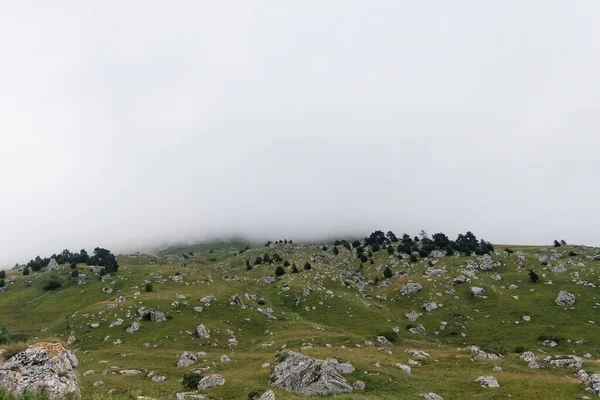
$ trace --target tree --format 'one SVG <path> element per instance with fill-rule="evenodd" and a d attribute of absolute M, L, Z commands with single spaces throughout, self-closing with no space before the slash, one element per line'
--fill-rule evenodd
<path fill-rule="evenodd" d="M 94 254 L 91 259 L 92 264 L 104 267 L 104 272 L 109 274 L 112 273 L 117 273 L 119 266 L 115 256 L 107 249 L 97 247 L 94 250 Z"/>
<path fill-rule="evenodd" d="M 387 237 L 389 241 L 394 242 L 398 242 L 399 240 L 396 236 L 392 231 L 388 231 L 386 234 L 386 238 Z"/>
<path fill-rule="evenodd" d="M 257 257 L 254 262 L 254 265 L 258 265 L 262 264 L 263 261 L 261 257 Z"/>
<path fill-rule="evenodd" d="M 388 245 L 387 248 L 387 252 L 390 256 L 391 255 L 394 253 L 394 249 L 392 245 Z"/>
<path fill-rule="evenodd" d="M 4 279 L 0 279 L 0 288 L 5 287 L 5 281 Z"/>
<path fill-rule="evenodd" d="M 454 255 L 454 251 L 452 247 L 450 246 L 448 246 L 445 251 L 446 251 L 446 256 L 450 256 Z"/>
<path fill-rule="evenodd" d="M 90 257 L 85 249 L 81 249 L 79 254 L 78 263 L 84 263 L 90 265 L 91 261 Z"/>
<path fill-rule="evenodd" d="M 355 239 L 352 243 L 352 247 L 355 248 L 361 247 L 360 246 L 360 241 L 356 240 Z"/>
<path fill-rule="evenodd" d="M 567 244 L 565 240 L 563 239 L 562 238 L 560 242 L 561 246 L 566 246 Z"/>
<path fill-rule="evenodd" d="M 272 263 L 271 259 L 267 253 L 263 255 L 263 262 L 266 264 L 270 264 Z"/>
<path fill-rule="evenodd" d="M 429 238 L 428 237 L 428 233 L 426 231 L 422 230 L 421 230 L 418 235 L 419 236 L 421 240 Z"/>
<path fill-rule="evenodd" d="M 561 247 L 561 243 L 557 240 L 554 240 L 554 247 Z"/>
<path fill-rule="evenodd" d="M 384 278 L 389 279 L 393 276 L 392 272 L 389 266 L 386 266 L 383 273 Z"/>
<path fill-rule="evenodd" d="M 246 260 L 246 265 L 245 263 L 246 269 L 247 271 L 248 269 L 248 271 L 253 269 L 253 268 L 250 263 L 249 260 Z"/>
<path fill-rule="evenodd" d="M 30 270 L 28 266 L 26 266 L 23 270 L 22 274 L 25 275 L 25 276 L 30 274 Z"/>
<path fill-rule="evenodd" d="M 275 270 L 275 275 L 278 277 L 280 277 L 285 274 L 285 271 L 283 267 L 281 266 L 277 266 L 277 268 Z"/>
<path fill-rule="evenodd" d="M 339 250 L 337 246 L 334 246 L 333 251 L 334 255 L 338 255 L 339 254 Z"/>
<path fill-rule="evenodd" d="M 71 277 L 74 278 L 80 277 L 79 276 L 79 271 L 77 269 L 73 269 L 71 273 Z"/>
<path fill-rule="evenodd" d="M 312 268 L 311 264 L 307 261 L 304 265 L 304 269 L 307 270 L 311 270 Z"/>
<path fill-rule="evenodd" d="M 444 249 L 450 245 L 450 241 L 448 237 L 443 233 L 436 233 L 432 235 L 432 237 L 433 241 L 437 249 Z"/>
<path fill-rule="evenodd" d="M 70 268 L 72 269 L 76 269 L 77 267 L 77 263 L 75 262 L 71 262 L 70 264 Z"/>
<path fill-rule="evenodd" d="M 294 273 L 298 273 L 299 271 L 298 266 L 294 263 L 292 266 L 292 271 L 290 272 Z"/>
<path fill-rule="evenodd" d="M 289 267 L 290 266 L 290 262 L 286 260 L 283 262 L 283 266 L 285 267 Z"/>
<path fill-rule="evenodd" d="M 6 277 L 6 271 L 4 270 L 0 270 L 0 279 L 5 279 Z"/>
<path fill-rule="evenodd" d="M 529 277 L 531 281 L 531 282 L 535 283 L 539 280 L 539 276 L 533 270 L 529 270 Z"/>

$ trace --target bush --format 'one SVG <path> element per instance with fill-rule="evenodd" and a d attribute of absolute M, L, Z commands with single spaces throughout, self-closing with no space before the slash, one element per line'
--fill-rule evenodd
<path fill-rule="evenodd" d="M 253 269 L 252 265 L 250 264 L 249 260 L 246 260 L 246 270 L 250 271 L 251 270 Z"/>
<path fill-rule="evenodd" d="M 509 248 L 505 248 L 504 251 L 508 253 L 509 254 L 515 253 L 514 252 L 513 250 Z"/>
<path fill-rule="evenodd" d="M 531 281 L 531 282 L 535 283 L 538 282 L 539 278 L 539 277 L 535 271 L 531 270 L 529 270 L 529 277 Z"/>
<path fill-rule="evenodd" d="M 523 353 L 527 351 L 528 351 L 526 347 L 522 346 L 519 346 L 514 349 L 515 354 L 516 353 Z"/>
<path fill-rule="evenodd" d="M 74 278 L 78 278 L 79 276 L 79 271 L 77 269 L 73 269 L 71 273 L 71 277 Z"/>
<path fill-rule="evenodd" d="M 294 263 L 292 266 L 292 271 L 290 272 L 294 273 L 298 273 L 299 271 L 298 266 Z"/>
<path fill-rule="evenodd" d="M 289 267 L 290 266 L 290 262 L 286 260 L 286 261 L 283 262 L 283 266 L 285 267 Z"/>
<path fill-rule="evenodd" d="M 4 279 L 0 279 L 0 288 L 4 287 L 6 284 L 5 285 L 5 281 Z"/>
<path fill-rule="evenodd" d="M 145 286 L 145 292 L 153 292 L 154 288 L 152 283 L 147 283 Z"/>
<path fill-rule="evenodd" d="M 410 257 L 410 261 L 413 262 L 417 262 L 418 260 L 418 259 L 417 255 L 413 254 L 411 254 Z"/>
<path fill-rule="evenodd" d="M 311 264 L 307 261 L 304 265 L 304 269 L 307 270 L 311 270 L 312 268 Z"/>
<path fill-rule="evenodd" d="M 5 279 L 6 277 L 6 271 L 4 270 L 0 270 L 0 279 Z"/>
<path fill-rule="evenodd" d="M 30 274 L 30 270 L 29 267 L 25 267 L 23 270 L 22 274 L 25 275 L 25 276 Z"/>
<path fill-rule="evenodd" d="M 285 271 L 283 267 L 282 266 L 278 266 L 275 270 L 275 274 L 278 278 L 279 277 L 285 274 Z"/>
<path fill-rule="evenodd" d="M 340 254 L 339 253 L 339 250 L 337 246 L 336 245 L 333 249 L 333 253 L 336 255 Z"/>
<path fill-rule="evenodd" d="M 449 245 L 446 249 L 446 256 L 450 256 L 454 255 L 454 249 L 450 246 Z"/>
<path fill-rule="evenodd" d="M 568 256 L 573 257 L 573 256 L 577 256 L 577 253 L 571 250 L 570 252 L 569 250 Z"/>
<path fill-rule="evenodd" d="M 368 261 L 368 257 L 363 252 L 359 257 L 361 262 L 363 263 Z"/>
<path fill-rule="evenodd" d="M 54 276 L 47 281 L 46 282 L 43 288 L 46 291 L 53 291 L 60 290 L 62 287 L 62 283 L 58 277 Z"/>
<path fill-rule="evenodd" d="M 201 379 L 202 379 L 202 375 L 194 372 L 188 372 L 183 375 L 183 378 L 182 383 L 185 388 L 189 390 L 196 390 L 198 389 L 198 385 Z"/>
<path fill-rule="evenodd" d="M 383 273 L 384 278 L 389 279 L 393 276 L 391 269 L 390 270 L 389 266 L 386 266 Z"/>

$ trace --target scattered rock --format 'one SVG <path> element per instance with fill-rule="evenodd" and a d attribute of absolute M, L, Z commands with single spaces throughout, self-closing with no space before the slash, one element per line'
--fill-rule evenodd
<path fill-rule="evenodd" d="M 410 283 L 406 283 L 400 290 L 401 295 L 409 295 L 417 293 L 423 290 L 423 286 L 421 284 L 413 282 L 408 282 Z"/>
<path fill-rule="evenodd" d="M 196 331 L 199 338 L 205 339 L 209 339 L 210 337 L 210 329 L 208 328 L 203 324 L 197 326 Z"/>
<path fill-rule="evenodd" d="M 498 383 L 496 378 L 492 376 L 480 376 L 474 381 L 479 384 L 483 387 L 494 388 L 501 387 Z"/>
<path fill-rule="evenodd" d="M 177 367 L 186 367 L 194 364 L 197 362 L 197 358 L 193 354 L 188 352 L 184 352 L 177 363 Z"/>
<path fill-rule="evenodd" d="M 209 375 L 202 378 L 199 383 L 198 386 L 199 389 L 204 389 L 211 388 L 219 386 L 223 386 L 225 384 L 225 380 L 223 376 L 218 374 L 212 374 L 214 375 Z"/>
<path fill-rule="evenodd" d="M 555 300 L 555 303 L 559 305 L 574 305 L 576 301 L 575 295 L 566 291 L 560 291 Z"/>

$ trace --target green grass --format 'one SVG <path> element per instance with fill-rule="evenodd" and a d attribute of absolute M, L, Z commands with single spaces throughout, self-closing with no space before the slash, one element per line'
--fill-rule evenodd
<path fill-rule="evenodd" d="M 599 371 L 600 299 L 599 288 L 573 283 L 575 271 L 581 280 L 599 286 L 600 262 L 587 259 L 597 251 L 569 246 L 557 250 L 566 255 L 558 261 L 569 269 L 565 275 L 550 272 L 556 261 L 542 267 L 534 256 L 541 248 L 508 246 L 527 253 L 526 266 L 519 270 L 516 253 L 492 255 L 502 265 L 495 271 L 481 271 L 473 282 L 453 286 L 449 281 L 459 273 L 460 266 L 473 257 L 444 257 L 437 260 L 436 268 L 443 265 L 449 272 L 444 277 L 424 277 L 427 267 L 422 260 L 403 267 L 391 266 L 397 259 L 380 250 L 374 255 L 375 264 L 365 263 L 360 271 L 357 257 L 340 247 L 340 255 L 322 258 L 320 245 L 295 245 L 255 248 L 235 255 L 246 243 L 239 242 L 173 247 L 154 256 L 119 257 L 119 274 L 102 283 L 81 264 L 80 273 L 89 277 L 71 280 L 68 266 L 58 273 L 64 288 L 48 293 L 42 288 L 50 273 L 44 272 L 21 277 L 0 295 L 0 320 L 5 329 L 2 334 L 34 340 L 66 340 L 71 333 L 78 339 L 70 347 L 79 359 L 80 387 L 85 398 L 125 399 L 143 395 L 159 399 L 174 398 L 175 393 L 186 391 L 181 381 L 185 372 L 206 367 L 204 374 L 221 373 L 227 381 L 223 387 L 203 391 L 211 399 L 246 399 L 251 391 L 274 390 L 278 399 L 298 399 L 295 395 L 267 385 L 270 368 L 261 368 L 262 363 L 273 363 L 283 346 L 317 358 L 335 357 L 349 361 L 357 368 L 348 381 L 365 380 L 366 391 L 334 397 L 340 399 L 419 399 L 420 393 L 435 392 L 447 399 L 565 399 L 578 398 L 586 394 L 571 370 L 531 370 L 518 357 L 517 348 L 552 354 L 593 354 L 583 365 L 590 372 Z M 261 265 L 247 272 L 244 261 L 276 252 L 284 259 L 301 267 L 308 259 L 313 270 L 290 275 L 291 267 L 285 268 L 287 273 L 273 284 L 259 285 L 256 280 L 265 275 L 272 275 L 277 265 Z M 166 323 L 141 322 L 143 328 L 131 335 L 124 331 L 136 318 L 135 311 L 141 306 L 161 309 L 171 317 Z M 393 273 L 402 268 L 408 275 L 383 288 L 369 283 L 361 293 L 354 282 L 359 275 L 367 282 L 383 275 L 384 266 L 390 265 Z M 411 358 L 405 349 L 422 349 L 433 355 L 407 377 L 394 366 Z M 500 361 L 473 359 L 462 348 L 472 345 L 507 355 Z M 189 368 L 176 368 L 177 359 L 184 351 L 208 353 Z M 410 334 L 404 314 L 412 310 L 424 313 L 414 324 L 426 327 L 424 335 Z M 554 305 L 554 299 L 560 290 L 568 290 L 578 297 L 574 309 Z M 502 388 L 485 390 L 474 383 L 476 377 L 489 374 L 496 376 Z M 420 282 L 426 289 L 413 296 L 399 296 L 399 288 L 409 280 Z M 187 333 L 202 323 L 211 328 L 212 338 L 205 341 Z M 376 337 L 383 333 L 396 337 L 392 347 L 369 346 L 364 341 L 376 342 Z M 471 298 L 470 286 L 485 287 L 487 299 Z M 543 345 L 540 337 L 560 338 L 560 345 L 554 349 Z M 429 300 L 444 304 L 430 314 L 420 309 Z M 112 373 L 123 369 L 141 369 L 143 373 L 134 377 Z M 234 293 L 242 296 L 246 309 L 228 303 Z M 255 309 L 271 307 L 277 319 L 273 321 Z M 168 379 L 155 384 L 146 375 L 151 371 Z M 526 272 L 533 268 L 540 277 L 539 283 L 531 283 Z M 128 299 L 113 308 L 106 307 L 121 293 Z M 208 294 L 217 298 L 208 308 L 198 300 Z M 229 329 L 234 331 L 239 345 L 228 346 Z M 121 327 L 107 327 L 118 318 L 126 320 Z M 224 365 L 218 359 L 225 353 L 232 361 Z M 503 279 L 496 282 L 489 277 L 498 271 Z M 183 283 L 171 279 L 177 272 L 183 276 Z M 146 281 L 152 281 L 153 291 L 145 292 Z M 112 294 L 102 293 L 103 286 L 113 288 Z M 504 368 L 500 373 L 491 371 L 495 364 Z M 566 256 L 572 249 L 580 254 L 574 258 Z M 183 258 L 181 254 L 192 251 L 195 257 Z M 95 330 L 88 326 L 94 321 L 101 325 Z M 105 384 L 99 388 L 92 385 L 101 379 Z M 195 306 L 205 307 L 201 314 L 193 310 Z M 95 370 L 94 375 L 82 376 L 86 370 Z M 531 315 L 531 322 L 523 321 L 522 316 Z M 445 329 L 438 329 L 442 321 L 448 322 Z M 455 294 L 444 292 L 454 286 Z M 0 400 L 11 398 L 0 393 Z M 105 394 L 110 389 L 116 389 L 112 395 Z M 179 308 L 170 304 L 179 300 Z M 179 293 L 187 298 L 176 300 Z M 567 264 L 583 262 L 585 266 Z M 257 300 L 246 299 L 247 293 Z M 307 287 L 313 291 L 305 296 Z M 312 348 L 300 349 L 310 343 Z"/>

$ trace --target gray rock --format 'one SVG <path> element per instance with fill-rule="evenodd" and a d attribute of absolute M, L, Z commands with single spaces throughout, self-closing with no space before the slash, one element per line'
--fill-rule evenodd
<path fill-rule="evenodd" d="M 141 327 L 141 325 L 137 322 L 133 322 L 127 329 L 126 327 L 126 332 L 129 333 L 133 333 L 139 331 L 139 330 Z"/>
<path fill-rule="evenodd" d="M 245 308 L 245 306 L 242 300 L 241 296 L 240 296 L 237 294 L 231 296 L 231 305 L 237 305 L 243 308 Z"/>
<path fill-rule="evenodd" d="M 210 329 L 208 328 L 203 324 L 197 326 L 196 331 L 199 338 L 205 339 L 209 339 L 210 337 Z"/>
<path fill-rule="evenodd" d="M 474 286 L 470 288 L 471 293 L 474 297 L 483 298 L 485 295 L 485 291 L 483 288 L 475 286 Z"/>
<path fill-rule="evenodd" d="M 74 354 L 64 348 L 61 344 L 41 342 L 30 346 L 25 350 L 17 354 L 4 363 L 0 365 L 0 387 L 15 395 L 19 396 L 27 392 L 33 392 L 42 394 L 54 399 L 62 399 L 68 397 L 77 399 L 81 397 L 74 368 L 79 364 Z"/>
<path fill-rule="evenodd" d="M 59 264 L 57 262 L 54 258 L 51 258 L 46 268 L 48 270 L 55 270 L 59 268 Z"/>
<path fill-rule="evenodd" d="M 467 280 L 467 278 L 463 275 L 459 275 L 461 276 L 458 276 L 453 279 L 453 283 L 456 284 L 461 284 L 466 282 Z"/>
<path fill-rule="evenodd" d="M 404 373 L 408 375 L 411 375 L 411 368 L 410 366 L 399 363 L 397 363 L 396 366 L 398 368 Z"/>
<path fill-rule="evenodd" d="M 219 386 L 223 386 L 225 384 L 225 380 L 223 376 L 218 374 L 212 374 L 214 375 L 209 375 L 202 378 L 199 383 L 198 386 L 199 389 L 204 389 L 211 388 Z"/>
<path fill-rule="evenodd" d="M 205 304 L 209 304 L 214 301 L 214 297 L 211 295 L 207 296 L 206 296 L 200 299 L 200 303 L 201 302 Z"/>
<path fill-rule="evenodd" d="M 349 393 L 353 390 L 344 377 L 340 374 L 336 368 L 337 362 L 333 362 L 329 360 L 322 361 L 311 358 L 295 352 L 290 351 L 281 355 L 274 365 L 269 381 L 271 385 L 276 386 L 301 395 L 326 395 L 338 393 Z"/>
<path fill-rule="evenodd" d="M 574 356 L 565 356 L 568 358 L 552 358 L 548 360 L 549 364 L 555 367 L 560 368 L 574 368 L 581 369 L 583 365 L 583 361 L 580 357 Z M 556 357 L 562 357 L 561 355 Z"/>
<path fill-rule="evenodd" d="M 276 399 L 275 395 L 273 391 L 269 390 L 262 394 L 258 399 L 259 400 L 274 400 Z"/>
<path fill-rule="evenodd" d="M 428 312 L 430 312 L 440 307 L 438 305 L 436 302 L 431 302 L 423 304 L 422 309 Z"/>
<path fill-rule="evenodd" d="M 480 376 L 474 381 L 479 384 L 483 387 L 494 388 L 501 387 L 498 383 L 496 378 L 492 376 Z"/>
<path fill-rule="evenodd" d="M 586 390 L 591 393 L 597 396 L 600 396 L 600 374 L 594 374 L 590 375 L 586 382 L 585 382 L 587 386 Z"/>
<path fill-rule="evenodd" d="M 410 283 L 406 283 L 400 290 L 401 295 L 409 295 L 417 293 L 423 290 L 423 286 L 421 284 L 414 282 L 408 282 Z"/>
<path fill-rule="evenodd" d="M 196 356 L 191 353 L 187 352 L 184 352 L 177 363 L 177 367 L 187 367 L 196 363 L 198 361 L 197 360 Z"/>
<path fill-rule="evenodd" d="M 559 305 L 574 305 L 576 301 L 575 295 L 566 291 L 560 291 L 555 300 L 555 303 Z"/>
<path fill-rule="evenodd" d="M 271 276 L 264 276 L 258 280 L 258 283 L 261 284 L 269 284 L 275 282 L 275 278 Z"/>
<path fill-rule="evenodd" d="M 137 310 L 138 317 L 142 319 L 142 320 L 146 320 L 154 322 L 163 322 L 167 321 L 167 317 L 166 316 L 163 312 L 156 310 L 149 310 L 144 307 Z"/>
<path fill-rule="evenodd" d="M 559 264 L 552 268 L 552 272 L 556 274 L 565 273 L 567 272 L 567 269 L 561 264 Z"/>
<path fill-rule="evenodd" d="M 422 317 L 422 313 L 418 313 L 414 311 L 411 311 L 405 314 L 405 316 L 409 322 L 415 322 L 421 315 Z"/>
<path fill-rule="evenodd" d="M 129 376 L 137 375 L 141 373 L 141 372 L 142 371 L 133 369 L 130 369 L 126 370 L 121 370 L 118 372 L 122 375 Z"/>
<path fill-rule="evenodd" d="M 432 392 L 428 393 L 419 395 L 422 397 L 426 400 L 444 400 L 442 397 Z"/>
<path fill-rule="evenodd" d="M 365 390 L 366 386 L 365 382 L 360 380 L 355 382 L 354 382 L 352 386 L 354 390 Z"/>
<path fill-rule="evenodd" d="M 204 399 L 207 397 L 204 395 L 191 392 L 181 392 L 176 394 L 176 398 L 177 400 L 194 399 Z"/>

